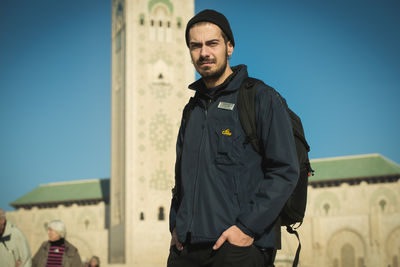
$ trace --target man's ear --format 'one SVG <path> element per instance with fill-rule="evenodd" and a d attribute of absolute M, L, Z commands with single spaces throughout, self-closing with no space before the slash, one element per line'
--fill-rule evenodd
<path fill-rule="evenodd" d="M 231 42 L 232 41 L 228 41 L 227 44 L 227 52 L 228 56 L 231 56 L 233 53 L 234 47 Z"/>

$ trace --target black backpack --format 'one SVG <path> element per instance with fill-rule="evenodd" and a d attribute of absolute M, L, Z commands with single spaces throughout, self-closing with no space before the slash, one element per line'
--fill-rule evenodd
<path fill-rule="evenodd" d="M 281 226 L 286 226 L 287 231 L 292 234 L 295 234 L 299 242 L 294 261 L 292 266 L 297 266 L 301 247 L 299 236 L 296 230 L 302 223 L 304 216 L 306 207 L 307 197 L 308 177 L 314 173 L 311 167 L 308 156 L 310 148 L 306 141 L 301 120 L 287 105 L 286 100 L 276 91 L 270 87 L 278 96 L 283 102 L 286 107 L 291 120 L 294 138 L 297 152 L 300 171 L 298 182 L 294 190 L 285 204 L 280 214 L 280 220 Z M 255 84 L 264 82 L 253 78 L 246 78 L 243 82 L 239 90 L 237 101 L 239 116 L 243 129 L 246 134 L 247 142 L 249 142 L 257 152 L 261 154 L 263 153 L 257 136 L 255 106 Z M 294 225 L 298 223 L 300 224 L 295 228 Z"/>

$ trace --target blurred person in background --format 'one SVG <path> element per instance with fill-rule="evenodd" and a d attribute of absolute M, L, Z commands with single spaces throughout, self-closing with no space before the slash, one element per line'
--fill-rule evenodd
<path fill-rule="evenodd" d="M 89 262 L 88 267 L 100 267 L 100 261 L 99 257 L 95 256 L 92 256 Z"/>
<path fill-rule="evenodd" d="M 48 232 L 49 240 L 44 242 L 40 247 L 33 258 L 32 263 L 32 267 L 44 267 L 48 266 L 57 267 L 78 267 L 82 266 L 81 258 L 78 251 L 76 247 L 75 247 L 65 239 L 66 235 L 66 228 L 64 223 L 60 220 L 54 220 L 49 223 L 48 228 Z"/>
<path fill-rule="evenodd" d="M 0 208 L 0 267 L 28 267 L 32 266 L 30 249 L 26 239 L 22 231 L 15 225 L 6 219 L 6 214 L 4 210 Z"/>

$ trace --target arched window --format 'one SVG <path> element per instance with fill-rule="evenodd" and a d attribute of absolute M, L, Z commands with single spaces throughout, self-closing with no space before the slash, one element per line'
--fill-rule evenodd
<path fill-rule="evenodd" d="M 358 258 L 358 267 L 366 267 L 364 263 L 364 258 Z"/>
<path fill-rule="evenodd" d="M 144 25 L 145 17 L 144 19 L 144 14 L 140 14 L 140 16 L 139 21 L 140 25 Z"/>
<path fill-rule="evenodd" d="M 396 254 L 394 257 L 393 255 L 393 267 L 399 267 L 398 260 L 398 258 Z"/>
<path fill-rule="evenodd" d="M 158 220 L 161 221 L 165 220 L 164 208 L 163 207 L 159 207 Z"/>
<path fill-rule="evenodd" d="M 171 32 L 168 26 L 168 22 L 172 17 L 172 10 L 167 3 L 164 3 L 164 1 L 158 1 L 157 3 L 151 6 L 150 17 L 151 21 L 151 26 L 158 26 L 156 27 L 150 27 L 149 32 L 149 41 L 167 42 L 171 42 L 172 39 Z"/>
<path fill-rule="evenodd" d="M 182 20 L 179 16 L 177 19 L 177 26 L 179 30 L 182 26 Z"/>
<path fill-rule="evenodd" d="M 329 203 L 325 203 L 323 206 L 323 208 L 325 211 L 325 215 L 328 215 L 330 208 L 330 207 Z"/>
<path fill-rule="evenodd" d="M 382 199 L 379 201 L 379 205 L 380 207 L 382 212 L 386 211 L 385 210 L 385 207 L 387 203 L 386 200 Z"/>
<path fill-rule="evenodd" d="M 142 211 L 140 214 L 140 220 L 143 221 L 144 221 L 144 214 Z"/>
<path fill-rule="evenodd" d="M 341 267 L 352 267 L 356 266 L 355 263 L 355 251 L 352 245 L 351 245 L 347 243 L 341 248 Z"/>

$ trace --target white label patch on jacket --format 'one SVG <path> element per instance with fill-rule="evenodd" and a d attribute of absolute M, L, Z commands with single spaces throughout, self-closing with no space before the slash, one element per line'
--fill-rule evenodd
<path fill-rule="evenodd" d="M 219 102 L 218 107 L 218 108 L 228 110 L 233 110 L 233 109 L 235 105 L 234 103 L 223 102 Z"/>

